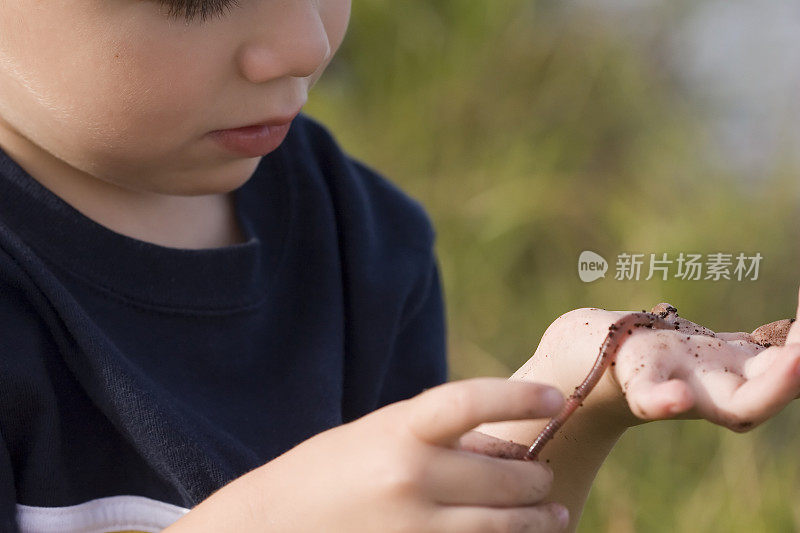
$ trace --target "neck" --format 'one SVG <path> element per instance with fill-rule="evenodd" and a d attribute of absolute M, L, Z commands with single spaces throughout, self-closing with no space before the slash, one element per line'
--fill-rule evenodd
<path fill-rule="evenodd" d="M 244 237 L 235 215 L 234 196 L 232 192 L 206 195 L 179 196 L 132 190 L 92 176 L 73 167 L 21 136 L 9 135 L 7 131 L 0 134 L 0 145 L 23 169 L 41 184 L 88 218 L 118 233 L 140 240 L 163 246 L 182 248 L 213 248 L 243 242 Z"/>

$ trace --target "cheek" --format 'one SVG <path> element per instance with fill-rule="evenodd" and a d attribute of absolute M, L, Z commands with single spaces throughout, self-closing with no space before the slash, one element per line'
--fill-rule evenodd
<path fill-rule="evenodd" d="M 319 12 L 329 38 L 331 47 L 334 51 L 339 47 L 343 40 L 346 32 L 349 21 L 351 8 L 351 0 L 320 0 Z"/>
<path fill-rule="evenodd" d="M 22 132 L 33 138 L 40 138 L 44 131 L 58 131 L 61 127 L 70 125 L 82 114 L 76 111 L 79 105 L 71 96 L 76 83 L 74 70 L 82 68 L 85 60 L 79 47 L 70 34 L 56 33 L 55 20 L 60 14 L 57 7 L 50 13 L 37 7 L 33 2 L 15 2 L 10 5 L 3 5 L 0 17 L 0 91 L 3 116 L 18 125 Z"/>
<path fill-rule="evenodd" d="M 76 111 L 86 120 L 85 128 L 94 133 L 94 142 L 105 151 L 126 153 L 133 157 L 145 157 L 149 154 L 167 153 L 195 140 L 209 129 L 210 120 L 203 115 L 213 104 L 212 92 L 214 72 L 214 60 L 202 61 L 190 53 L 172 49 L 166 44 L 160 46 L 156 41 L 145 43 L 111 39 L 106 45 L 91 51 L 95 64 L 86 66 L 85 72 L 92 72 L 93 81 L 86 86 L 81 99 L 75 104 L 81 107 Z M 86 83 L 77 78 L 74 84 Z"/>
<path fill-rule="evenodd" d="M 319 15 L 324 26 L 328 37 L 331 49 L 331 53 L 328 59 L 317 71 L 311 78 L 311 85 L 313 85 L 333 58 L 336 52 L 343 42 L 349 22 L 351 7 L 351 0 L 320 0 L 319 7 Z"/>
<path fill-rule="evenodd" d="M 208 94 L 214 61 L 201 61 L 189 51 L 177 49 L 170 43 L 160 41 L 147 17 L 131 17 L 130 25 L 108 24 L 108 14 L 87 12 L 69 16 L 79 7 L 48 3 L 48 9 L 37 7 L 39 3 L 24 2 L 5 7 L 0 20 L 0 104 L 3 116 L 31 138 L 74 153 L 108 152 L 136 157 L 144 154 L 165 153 L 203 134 L 202 112 L 213 98 Z M 70 31 L 65 30 L 63 20 L 70 20 Z"/>

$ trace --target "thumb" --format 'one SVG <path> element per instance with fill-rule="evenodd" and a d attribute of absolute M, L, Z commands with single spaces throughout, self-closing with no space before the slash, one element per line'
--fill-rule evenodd
<path fill-rule="evenodd" d="M 796 315 L 793 323 L 790 329 L 786 340 L 786 344 L 790 344 L 795 343 L 800 344 L 800 287 L 798 290 L 798 305 Z"/>

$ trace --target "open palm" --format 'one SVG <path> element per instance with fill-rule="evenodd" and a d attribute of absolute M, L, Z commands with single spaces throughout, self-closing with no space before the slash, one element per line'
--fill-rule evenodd
<path fill-rule="evenodd" d="M 670 318 L 678 328 L 673 330 L 652 330 L 641 328 L 630 336 L 619 350 L 611 373 L 625 395 L 630 411 L 643 421 L 666 418 L 702 418 L 738 432 L 748 431 L 777 413 L 800 394 L 800 328 L 798 320 L 792 324 L 785 345 L 765 347 L 752 341 L 748 333 L 715 333 L 699 325 L 671 314 Z M 606 311 L 622 316 L 624 312 Z"/>

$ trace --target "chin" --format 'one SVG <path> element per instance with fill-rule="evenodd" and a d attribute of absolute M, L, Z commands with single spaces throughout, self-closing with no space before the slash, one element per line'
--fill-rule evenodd
<path fill-rule="evenodd" d="M 252 176 L 258 164 L 258 159 L 246 165 L 236 165 L 240 168 L 229 168 L 187 176 L 183 179 L 152 184 L 151 191 L 169 195 L 192 196 L 222 194 L 229 193 L 243 186 Z"/>

